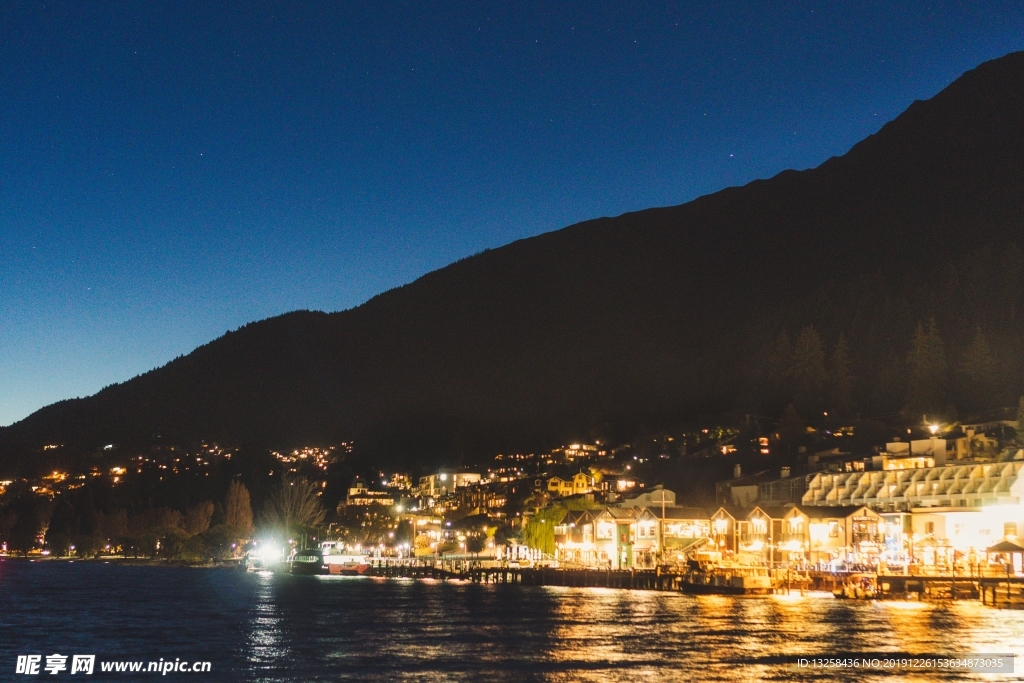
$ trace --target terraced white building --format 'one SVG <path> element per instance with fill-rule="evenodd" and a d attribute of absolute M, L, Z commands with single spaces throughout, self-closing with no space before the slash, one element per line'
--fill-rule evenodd
<path fill-rule="evenodd" d="M 1024 498 L 1024 479 L 1020 478 L 1024 461 L 977 464 L 956 464 L 940 467 L 913 469 L 895 469 L 846 473 L 818 473 L 811 481 L 802 499 L 803 505 L 843 506 L 865 505 L 879 512 L 910 511 L 916 508 L 977 508 L 1008 504 L 1019 505 Z"/>
<path fill-rule="evenodd" d="M 973 562 L 985 556 L 986 549 L 1003 540 L 1016 544 L 1024 533 L 1024 478 L 1022 474 L 1024 459 L 987 463 L 956 463 L 938 467 L 878 470 L 840 473 L 822 472 L 813 477 L 802 500 L 802 505 L 830 507 L 865 506 L 881 514 L 885 520 L 886 546 L 892 555 L 909 554 L 926 565 L 935 565 L 947 568 L 958 562 Z M 1021 554 L 1013 556 L 1014 569 L 1021 573 Z"/>

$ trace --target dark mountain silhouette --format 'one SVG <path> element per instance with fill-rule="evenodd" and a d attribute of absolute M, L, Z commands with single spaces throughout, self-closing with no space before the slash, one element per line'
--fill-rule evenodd
<path fill-rule="evenodd" d="M 247 325 L 157 369 L 87 398 L 55 403 L 0 431 L 0 449 L 9 459 L 54 441 L 90 449 L 101 443 L 138 444 L 199 439 L 284 445 L 355 438 L 367 451 L 403 460 L 456 459 L 509 448 L 530 448 L 567 438 L 629 433 L 640 425 L 668 425 L 704 411 L 755 409 L 778 415 L 791 398 L 773 377 L 772 345 L 784 330 L 792 337 L 813 324 L 828 360 L 840 332 L 850 346 L 850 410 L 885 411 L 907 408 L 908 355 L 917 324 L 934 319 L 948 361 L 928 400 L 966 409 L 1012 398 L 1021 391 L 1022 283 L 1017 247 L 1024 225 L 1024 53 L 1014 53 L 971 70 L 929 101 L 919 102 L 847 153 L 806 172 L 791 171 L 679 205 L 589 221 L 466 258 L 348 311 L 329 314 L 301 311 Z M 1000 372 L 992 379 L 961 358 L 977 334 L 983 334 Z M 810 383 L 808 409 L 833 401 L 827 387 Z M 978 391 L 966 400 L 968 382 Z"/>

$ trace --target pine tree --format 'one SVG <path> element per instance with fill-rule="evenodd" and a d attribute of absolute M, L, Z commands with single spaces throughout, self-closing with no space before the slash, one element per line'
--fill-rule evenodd
<path fill-rule="evenodd" d="M 919 321 L 907 361 L 909 367 L 908 388 L 908 401 L 912 410 L 935 412 L 939 411 L 943 405 L 943 395 L 945 390 L 947 366 L 944 345 L 938 333 L 934 318 L 931 318 L 927 328 Z"/>
<path fill-rule="evenodd" d="M 792 388 L 790 384 L 790 378 L 793 350 L 787 331 L 783 330 L 776 338 L 769 349 L 766 372 L 768 389 L 768 398 L 771 403 L 783 405 L 792 400 Z"/>
<path fill-rule="evenodd" d="M 1017 309 L 1021 291 L 1022 271 L 1024 271 L 1024 255 L 1015 243 L 1010 243 L 1003 252 L 1000 270 L 1001 290 L 1001 296 L 1003 300 L 1003 309 L 1008 315 L 1011 326 L 1017 322 Z"/>
<path fill-rule="evenodd" d="M 1017 436 L 1016 438 L 1018 445 L 1024 446 L 1024 396 L 1019 397 L 1017 416 Z"/>
<path fill-rule="evenodd" d="M 801 331 L 794 345 L 789 375 L 792 383 L 792 390 L 797 408 L 807 413 L 815 413 L 822 406 L 825 388 L 828 377 L 825 367 L 825 356 L 820 336 L 813 326 L 806 326 Z"/>
<path fill-rule="evenodd" d="M 852 410 L 854 404 L 852 395 L 855 378 L 852 373 L 848 347 L 844 334 L 840 333 L 832 354 L 829 377 L 831 389 L 831 398 L 834 409 L 840 416 Z"/>
<path fill-rule="evenodd" d="M 965 351 L 963 361 L 960 368 L 966 382 L 967 397 L 972 408 L 979 409 L 987 407 L 992 403 L 997 377 L 997 366 L 995 358 L 987 341 L 979 326 L 974 339 Z"/>
<path fill-rule="evenodd" d="M 799 414 L 793 404 L 789 404 L 786 408 L 779 422 L 777 430 L 778 438 L 783 448 L 790 451 L 794 450 L 799 444 L 806 432 L 804 424 Z"/>

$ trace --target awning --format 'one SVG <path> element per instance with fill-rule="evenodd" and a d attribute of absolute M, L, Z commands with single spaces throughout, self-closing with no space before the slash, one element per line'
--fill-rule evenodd
<path fill-rule="evenodd" d="M 1021 546 L 1009 541 L 1004 541 L 989 547 L 986 550 L 987 553 L 1024 553 L 1024 547 Z"/>

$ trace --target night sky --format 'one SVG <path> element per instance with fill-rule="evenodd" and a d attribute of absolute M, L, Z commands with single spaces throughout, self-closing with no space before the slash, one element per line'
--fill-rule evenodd
<path fill-rule="evenodd" d="M 649 3 L 461 3 L 252 3 L 230 9 L 226 3 L 76 3 L 3 3 L 0 15 L 0 424 L 8 424 L 55 400 L 89 394 L 157 366 L 247 322 L 301 308 L 340 311 L 466 255 L 595 217 L 683 201 L 792 168 L 814 167 L 879 128 L 917 99 L 929 97 L 976 64 L 1024 47 L 1023 3 L 915 3 L 908 10 L 891 3 L 760 3 Z"/>

